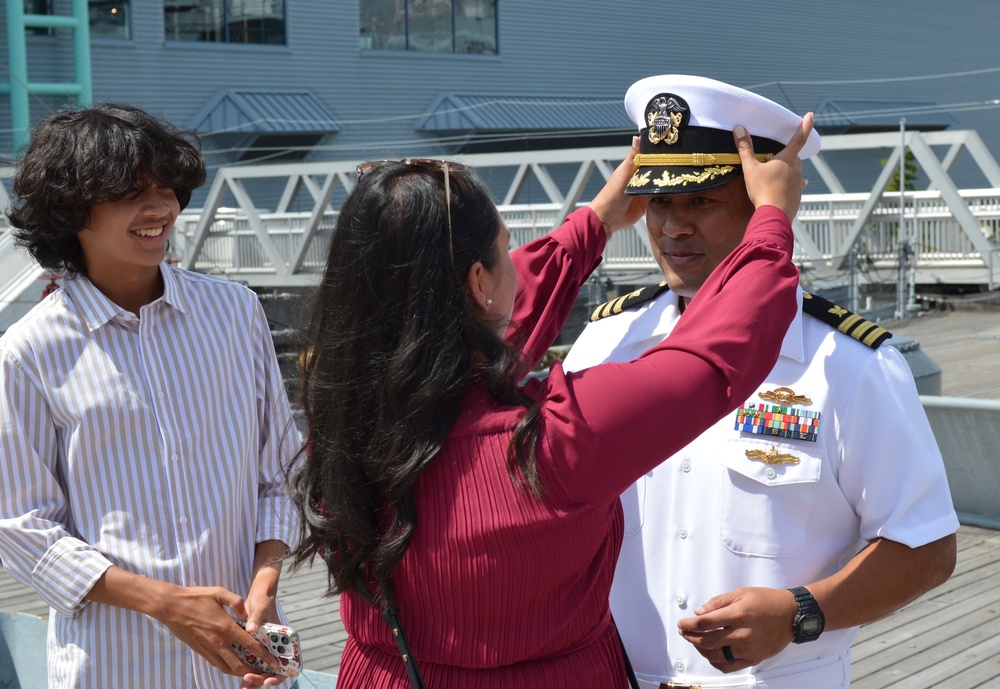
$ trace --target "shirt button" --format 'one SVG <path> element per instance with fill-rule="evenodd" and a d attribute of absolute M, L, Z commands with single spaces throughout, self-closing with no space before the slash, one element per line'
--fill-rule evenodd
<path fill-rule="evenodd" d="M 678 661 L 674 663 L 674 665 L 675 669 L 679 672 L 683 672 L 685 669 L 685 663 L 682 661 Z"/>
<path fill-rule="evenodd" d="M 678 534 L 680 538 L 685 539 L 688 537 L 688 531 L 686 527 L 682 527 L 678 530 Z"/>
<path fill-rule="evenodd" d="M 681 466 L 682 470 L 685 472 L 690 472 L 691 470 L 691 464 L 690 460 L 684 460 Z"/>
<path fill-rule="evenodd" d="M 678 595 L 675 597 L 675 601 L 678 607 L 682 607 L 685 605 L 686 601 L 686 597 L 682 595 Z"/>
<path fill-rule="evenodd" d="M 178 455 L 175 454 L 171 456 L 171 460 L 174 462 L 177 462 L 179 458 L 178 459 Z"/>
<path fill-rule="evenodd" d="M 768 468 L 765 473 L 766 477 L 769 479 L 774 479 L 776 476 L 776 471 L 772 468 Z"/>
<path fill-rule="evenodd" d="M 165 398 L 165 395 L 162 391 L 157 394 L 158 398 L 162 400 L 163 399 Z"/>
<path fill-rule="evenodd" d="M 189 520 L 185 517 L 181 517 L 179 520 L 179 521 L 182 525 L 186 525 L 188 521 Z"/>
<path fill-rule="evenodd" d="M 124 314 L 123 318 L 126 322 L 130 322 L 132 319 L 132 318 L 131 314 L 125 313 L 127 314 Z"/>

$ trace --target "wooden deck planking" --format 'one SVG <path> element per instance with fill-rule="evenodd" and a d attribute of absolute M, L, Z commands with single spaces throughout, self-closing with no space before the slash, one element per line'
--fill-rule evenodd
<path fill-rule="evenodd" d="M 339 597 L 326 597 L 327 583 L 327 572 L 321 561 L 317 561 L 313 566 L 304 566 L 294 571 L 287 571 L 283 574 L 279 597 L 290 623 L 300 634 L 304 667 L 320 672 L 337 673 L 342 653 L 347 640 L 347 635 L 340 620 L 339 609 Z"/>
<path fill-rule="evenodd" d="M 948 686 L 977 687 L 994 686 L 1000 676 L 1000 628 L 996 625 L 1000 604 L 1000 533 L 974 527 L 963 526 L 959 533 L 958 566 L 949 581 L 893 615 L 863 627 L 852 650 L 852 688 L 857 689 L 918 689 L 946 682 Z M 960 675 L 964 679 L 956 685 L 954 678 Z"/>
<path fill-rule="evenodd" d="M 893 622 L 904 625 L 902 634 L 892 636 L 888 633 L 880 635 L 877 627 L 866 628 L 865 633 L 873 635 L 861 644 L 873 641 L 880 646 L 877 652 L 852 662 L 852 675 L 855 687 L 882 688 L 904 682 L 904 686 L 918 686 L 913 677 L 949 660 L 982 641 L 982 630 L 991 626 L 1000 596 L 993 591 L 987 591 L 985 599 L 967 599 L 963 604 L 948 608 L 937 607 L 938 612 L 947 610 L 947 615 L 931 615 L 911 624 L 905 624 L 902 616 Z"/>
<path fill-rule="evenodd" d="M 901 321 L 892 321 L 881 324 L 895 334 L 910 336 L 918 342 L 922 351 L 941 367 L 942 395 L 947 396 L 992 399 L 1000 399 L 1000 311 L 938 311 Z"/>

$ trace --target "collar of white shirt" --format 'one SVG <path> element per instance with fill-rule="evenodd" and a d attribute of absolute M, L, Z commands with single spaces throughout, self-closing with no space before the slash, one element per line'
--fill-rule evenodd
<path fill-rule="evenodd" d="M 80 274 L 69 274 L 64 283 L 64 288 L 71 299 L 78 307 L 81 315 L 91 331 L 98 329 L 126 310 L 113 302 L 85 276 Z M 162 301 L 183 313 L 189 313 L 188 302 L 184 294 L 183 282 L 177 274 L 177 269 L 161 262 L 159 268 L 164 284 L 164 292 Z"/>
<path fill-rule="evenodd" d="M 679 301 L 678 295 L 672 291 L 668 291 L 659 296 L 656 300 L 643 308 L 651 311 L 653 316 L 657 319 L 652 326 L 652 332 L 644 336 L 647 340 L 659 342 L 673 329 L 678 318 L 676 308 L 670 309 L 671 305 L 675 307 Z M 797 311 L 784 337 L 779 356 L 788 358 L 800 363 L 804 361 L 803 320 L 802 302 L 803 298 L 803 289 L 797 288 Z"/>

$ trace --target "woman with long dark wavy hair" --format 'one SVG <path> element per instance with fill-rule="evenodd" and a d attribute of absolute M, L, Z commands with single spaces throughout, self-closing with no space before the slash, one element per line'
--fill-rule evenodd
<path fill-rule="evenodd" d="M 551 345 L 612 233 L 629 226 L 644 213 L 644 202 L 624 196 L 636 147 L 588 208 L 577 210 L 552 234 L 509 253 L 510 236 L 485 185 L 460 165 L 431 161 L 382 162 L 359 166 L 359 182 L 342 207 L 309 329 L 303 388 L 310 443 L 291 482 L 303 516 L 305 535 L 295 554 L 298 563 L 320 556 L 330 570 L 330 593 L 341 593 L 341 615 L 350 636 L 340 666 L 337 689 L 404 689 L 411 685 L 453 689 L 546 687 L 622 689 L 627 673 L 606 600 L 623 533 L 618 494 L 640 475 L 689 442 L 753 391 L 776 359 L 781 340 L 793 313 L 798 274 L 791 262 L 792 236 L 789 219 L 797 211 L 802 184 L 797 152 L 809 130 L 805 124 L 782 154 L 763 165 L 753 160 L 749 134 L 739 139 L 748 189 L 758 210 L 742 244 L 719 266 L 670 338 L 633 363 L 603 365 L 569 376 L 556 364 L 546 379 L 521 380 Z M 411 646 L 402 659 L 394 632 L 400 625 Z"/>

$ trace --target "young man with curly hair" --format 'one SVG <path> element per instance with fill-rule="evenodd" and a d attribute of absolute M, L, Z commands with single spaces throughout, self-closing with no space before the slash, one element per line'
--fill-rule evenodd
<path fill-rule="evenodd" d="M 297 532 L 297 520 L 284 494 L 281 465 L 298 449 L 266 319 L 254 293 L 239 285 L 177 269 L 164 262 L 174 221 L 207 175 L 195 138 L 134 107 L 107 104 L 48 116 L 39 124 L 18 168 L 14 188 L 17 199 L 8 213 L 16 238 L 46 270 L 67 272 L 64 286 L 47 297 L 0 338 L 0 557 L 13 578 L 35 589 L 51 607 L 47 654 L 50 687 L 223 687 L 252 671 L 234 653 L 234 642 L 272 663 L 276 662 L 233 618 L 246 619 L 248 630 L 279 618 L 276 597 L 282 559 Z"/>

